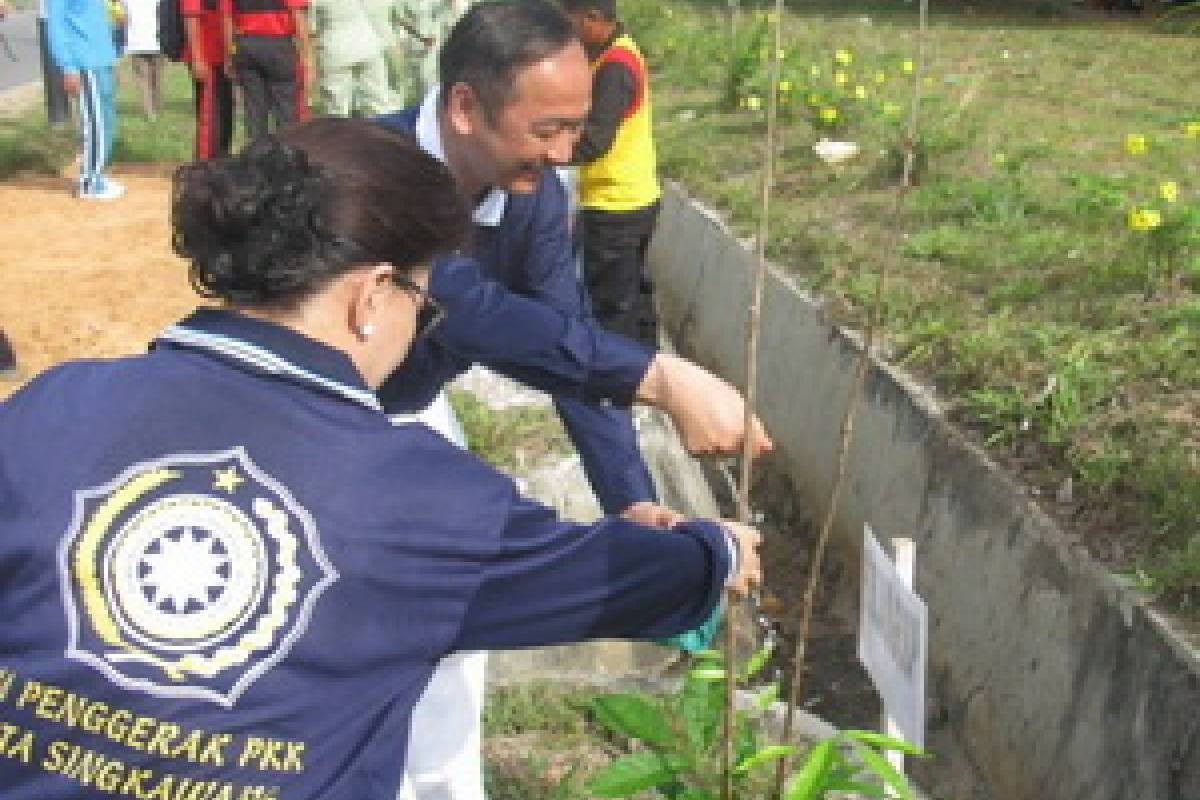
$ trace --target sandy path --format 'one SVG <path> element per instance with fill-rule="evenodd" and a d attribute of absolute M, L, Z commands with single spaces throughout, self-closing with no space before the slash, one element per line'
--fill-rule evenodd
<path fill-rule="evenodd" d="M 130 190 L 123 199 L 112 202 L 82 202 L 69 195 L 70 180 L 43 176 L 18 177 L 0 184 L 0 324 L 17 350 L 18 374 L 0 380 L 0 399 L 8 396 L 30 377 L 63 360 L 86 357 L 109 357 L 141 352 L 152 335 L 196 305 L 182 262 L 171 253 L 168 238 L 169 167 L 125 167 L 114 173 Z"/>

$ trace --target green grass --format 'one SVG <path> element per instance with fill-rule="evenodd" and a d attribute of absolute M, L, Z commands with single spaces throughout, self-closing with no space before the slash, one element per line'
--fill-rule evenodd
<path fill-rule="evenodd" d="M 550 454 L 563 454 L 572 452 L 567 436 L 555 411 L 549 407 L 519 407 L 501 411 L 491 409 L 472 393 L 458 390 L 450 390 L 449 399 L 464 429 L 470 449 L 481 458 L 500 468 L 510 470 L 523 468 Z"/>
<path fill-rule="evenodd" d="M 1194 87 L 1196 39 L 1158 34 L 1149 23 L 1076 16 L 1049 19 L 1046 8 L 1004 13 L 992 4 L 966 13 L 935 4 L 927 97 L 921 121 L 918 180 L 896 224 L 892 213 L 904 113 L 885 114 L 885 103 L 907 110 L 912 83 L 901 67 L 916 54 L 915 3 L 846 1 L 837 4 L 796 2 L 784 16 L 785 78 L 793 83 L 782 120 L 779 177 L 772 209 L 771 257 L 828 298 L 838 320 L 861 325 L 879 273 L 888 264 L 890 276 L 885 298 L 888 339 L 894 359 L 940 387 L 966 425 L 976 428 L 997 453 L 1018 462 L 1038 461 L 1025 477 L 1051 497 L 1071 477 L 1076 501 L 1071 510 L 1104 556 L 1119 539 L 1117 568 L 1137 572 L 1145 586 L 1185 606 L 1200 603 L 1200 535 L 1197 530 L 1200 395 L 1200 138 L 1186 137 L 1183 123 L 1200 118 Z M 765 106 L 767 83 L 755 12 L 767 3 L 741 2 L 741 75 L 730 81 L 727 19 L 724 2 L 624 0 L 623 11 L 654 65 L 655 124 L 661 170 L 727 213 L 738 236 L 755 234 L 765 113 L 736 106 L 753 96 Z M 1153 265 L 1150 236 L 1127 229 L 1128 211 L 1158 207 L 1180 222 L 1170 231 L 1173 265 Z M 822 135 L 861 143 L 862 156 L 835 169 L 819 161 L 809 148 Z M 833 88 L 837 49 L 851 51 L 847 88 L 862 84 L 869 98 L 862 102 Z M 1124 150 L 1130 132 L 1149 137 L 1149 152 L 1135 157 Z M 1178 182 L 1180 202 L 1169 206 L 1157 196 L 1159 182 Z M 837 107 L 837 123 L 824 126 L 816 116 L 824 107 Z"/>

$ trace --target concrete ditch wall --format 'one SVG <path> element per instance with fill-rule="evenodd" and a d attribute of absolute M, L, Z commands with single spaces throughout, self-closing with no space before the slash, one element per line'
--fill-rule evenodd
<path fill-rule="evenodd" d="M 843 551 L 854 551 L 866 521 L 881 535 L 906 535 L 917 541 L 917 586 L 930 606 L 930 728 L 952 734 L 1001 800 L 1200 800 L 1200 660 L 1192 640 L 1097 565 L 976 448 L 966 442 L 944 418 L 932 396 L 899 372 L 876 363 L 869 374 L 837 524 Z M 831 486 L 840 423 L 860 347 L 856 337 L 825 322 L 818 302 L 773 269 L 764 298 L 760 384 L 761 410 L 797 495 L 815 509 L 823 509 Z M 673 186 L 666 194 L 650 259 L 667 327 L 680 350 L 740 385 L 744 380 L 744 333 L 754 258 L 712 214 Z"/>

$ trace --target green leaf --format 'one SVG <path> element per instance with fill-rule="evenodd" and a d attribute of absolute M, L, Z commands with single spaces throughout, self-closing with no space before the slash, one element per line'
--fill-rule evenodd
<path fill-rule="evenodd" d="M 891 737 L 874 731 L 860 730 L 846 730 L 841 733 L 846 739 L 865 743 L 879 750 L 901 752 L 912 756 L 923 757 L 927 755 L 922 749 L 915 746 L 902 739 Z"/>
<path fill-rule="evenodd" d="M 739 710 L 735 715 L 735 744 L 734 757 L 735 763 L 739 763 L 759 750 L 758 737 L 747 713 Z"/>
<path fill-rule="evenodd" d="M 702 661 L 723 661 L 724 655 L 720 650 L 710 649 L 696 651 L 690 654 L 694 659 Z"/>
<path fill-rule="evenodd" d="M 652 752 L 644 751 L 624 756 L 612 762 L 591 777 L 587 782 L 585 788 L 588 793 L 603 797 L 627 797 L 675 780 L 675 776 L 660 756 Z"/>
<path fill-rule="evenodd" d="M 726 678 L 726 672 L 723 668 L 711 667 L 697 667 L 688 673 L 689 678 L 696 680 L 709 682 L 722 681 Z"/>
<path fill-rule="evenodd" d="M 755 706 L 760 710 L 765 711 L 779 698 L 780 686 L 778 683 L 772 683 L 763 688 L 755 697 L 754 702 Z"/>
<path fill-rule="evenodd" d="M 724 695 L 722 684 L 688 680 L 683 686 L 679 706 L 688 740 L 693 750 L 698 753 L 707 753 L 713 746 L 723 713 Z"/>
<path fill-rule="evenodd" d="M 734 771 L 744 774 L 763 764 L 786 757 L 795 751 L 795 747 L 786 745 L 774 745 L 763 748 L 737 764 Z"/>
<path fill-rule="evenodd" d="M 597 697 L 592 703 L 592 708 L 598 720 L 608 728 L 617 732 L 655 745 L 666 746 L 672 741 L 673 734 L 666 722 L 661 708 L 646 696 L 634 694 L 613 694 Z"/>
<path fill-rule="evenodd" d="M 870 747 L 859 742 L 855 742 L 856 751 L 868 769 L 873 772 L 897 793 L 901 800 L 913 800 L 912 791 L 906 779 L 881 754 Z"/>
<path fill-rule="evenodd" d="M 825 778 L 837 754 L 835 739 L 828 739 L 820 742 L 809 752 L 803 766 L 795 776 L 785 794 L 786 800 L 821 800 L 824 793 Z"/>
<path fill-rule="evenodd" d="M 758 651 L 753 654 L 747 662 L 743 671 L 743 680 L 750 680 L 762 671 L 767 664 L 774 650 L 774 644 L 770 641 L 766 641 Z"/>

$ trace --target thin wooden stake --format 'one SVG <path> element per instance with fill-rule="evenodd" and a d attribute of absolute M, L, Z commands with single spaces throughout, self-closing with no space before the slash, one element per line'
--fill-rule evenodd
<path fill-rule="evenodd" d="M 862 351 L 859 359 L 842 421 L 834 481 L 829 501 L 814 551 L 797 629 L 796 649 L 791 667 L 791 682 L 781 743 L 791 743 L 795 710 L 803 689 L 807 648 L 815 602 L 825 555 L 845 479 L 849 449 L 853 438 L 856 416 L 877 335 L 883 323 L 883 299 L 894 253 L 899 249 L 898 245 L 889 249 L 876 283 Z M 898 235 L 903 202 L 912 184 L 921 97 L 925 69 L 929 0 L 921 0 L 918 40 L 918 54 L 914 77 L 914 88 L 904 146 L 905 150 L 902 179 L 897 191 L 892 211 L 891 230 Z M 782 759 L 778 763 L 771 798 L 781 799 L 789 759 Z"/>
<path fill-rule="evenodd" d="M 754 444 L 752 436 L 757 407 L 757 385 L 761 323 L 761 311 L 767 268 L 766 250 L 770 232 L 769 221 L 770 202 L 774 182 L 781 64 L 783 0 L 776 0 L 774 16 L 774 47 L 771 56 L 768 104 L 761 187 L 761 206 L 756 246 L 757 264 L 747 322 L 744 438 L 737 497 L 737 512 L 740 523 L 750 525 L 754 522 L 750 505 Z M 725 643 L 727 668 L 722 799 L 733 800 L 732 784 L 735 741 L 736 643 L 735 639 L 734 604 L 730 598 L 725 628 Z"/>

